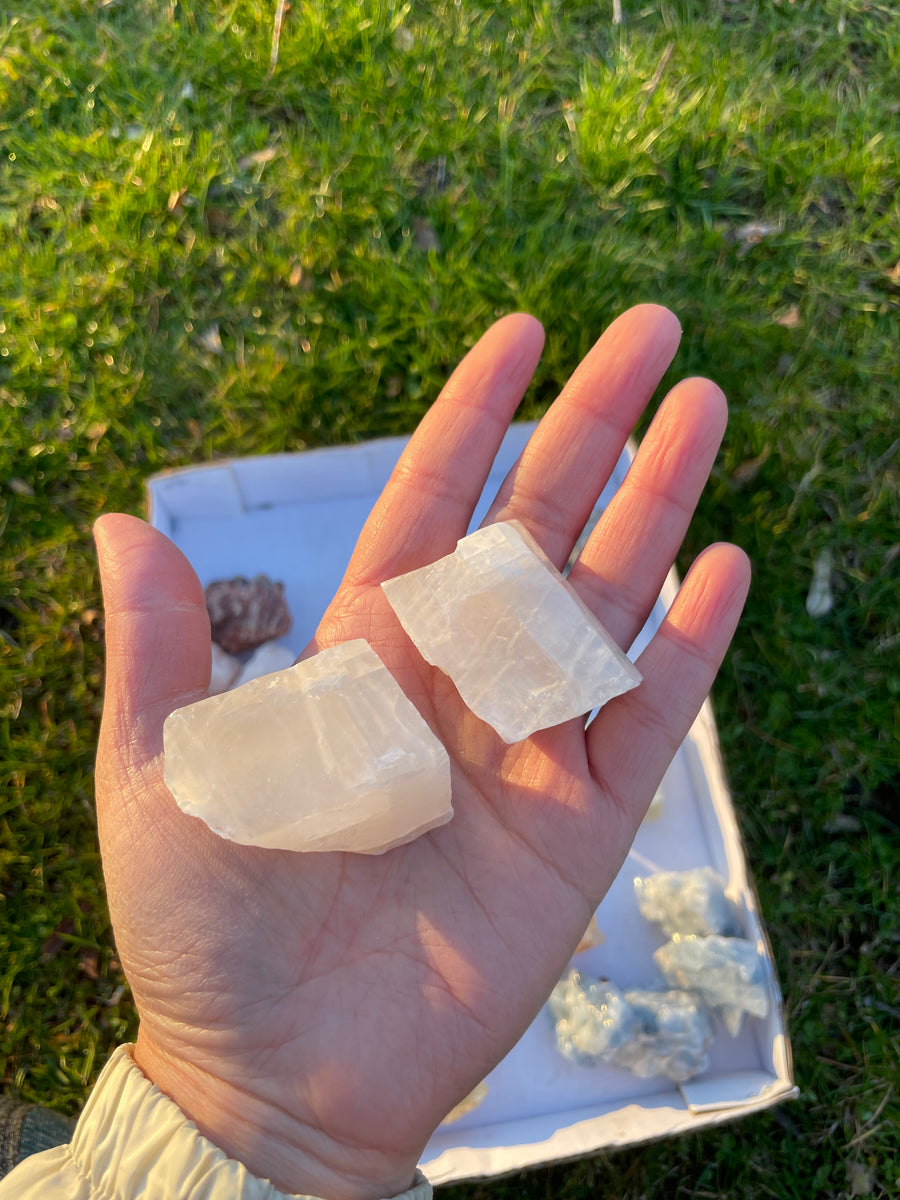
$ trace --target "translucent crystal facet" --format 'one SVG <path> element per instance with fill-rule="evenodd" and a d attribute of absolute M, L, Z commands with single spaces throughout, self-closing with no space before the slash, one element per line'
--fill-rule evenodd
<path fill-rule="evenodd" d="M 640 683 L 641 675 L 519 522 L 492 523 L 459 541 L 455 552 L 431 564 L 381 584 L 400 622 L 425 659 L 449 675 L 467 706 L 509 743 L 520 741 L 536 731 L 585 714 Z"/>
<path fill-rule="evenodd" d="M 182 810 L 203 819 L 217 834 L 241 843 L 290 850 L 342 850 L 373 854 L 383 852 L 451 819 L 450 764 L 445 750 L 366 641 L 356 640 L 328 649 L 299 664 L 171 713 L 164 728 L 165 780 Z"/>
<path fill-rule="evenodd" d="M 644 918 L 659 925 L 668 937 L 679 934 L 738 936 L 742 931 L 736 907 L 725 895 L 723 880 L 710 866 L 680 872 L 658 872 L 650 876 L 634 879 L 635 893 L 639 909 Z"/>
<path fill-rule="evenodd" d="M 769 1002 L 763 963 L 754 943 L 746 939 L 715 936 L 701 937 L 691 935 L 675 937 L 654 953 L 654 960 L 669 983 L 695 991 L 709 1008 L 720 1015 L 729 1031 L 734 1035 L 738 1034 L 745 1013 L 761 1017 L 767 1015 Z"/>

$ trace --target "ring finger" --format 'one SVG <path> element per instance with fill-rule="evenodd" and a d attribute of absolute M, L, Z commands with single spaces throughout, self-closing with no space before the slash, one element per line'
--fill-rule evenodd
<path fill-rule="evenodd" d="M 628 474 L 596 526 L 568 576 L 571 583 L 619 644 L 627 646 L 634 640 L 652 608 L 667 573 L 679 549 L 698 500 L 710 472 L 726 426 L 727 408 L 724 396 L 714 383 L 703 379 L 688 379 L 677 385 L 666 397 L 644 438 Z"/>

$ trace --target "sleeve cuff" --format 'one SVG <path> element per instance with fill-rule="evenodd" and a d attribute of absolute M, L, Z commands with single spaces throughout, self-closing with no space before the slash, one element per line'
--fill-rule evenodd
<path fill-rule="evenodd" d="M 133 1045 L 123 1045 L 114 1052 L 95 1085 L 77 1125 L 67 1152 L 79 1174 L 90 1181 L 91 1193 L 123 1200 L 154 1195 L 171 1195 L 186 1200 L 295 1200 L 298 1194 L 283 1193 L 267 1180 L 258 1178 L 200 1134 L 175 1103 L 144 1075 L 133 1059 Z M 432 1200 L 432 1188 L 419 1171 L 411 1188 L 392 1200 Z"/>

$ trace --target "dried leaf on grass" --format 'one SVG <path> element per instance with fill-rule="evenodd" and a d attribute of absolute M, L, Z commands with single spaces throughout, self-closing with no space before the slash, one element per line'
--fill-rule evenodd
<path fill-rule="evenodd" d="M 799 306 L 797 304 L 793 304 L 780 315 L 775 318 L 776 323 L 786 328 L 795 328 L 800 325 L 801 321 Z"/>
<path fill-rule="evenodd" d="M 167 211 L 171 213 L 179 213 L 187 206 L 189 193 L 187 188 L 172 190 L 168 198 L 167 205 Z"/>
<path fill-rule="evenodd" d="M 416 217 L 413 222 L 413 234 L 415 243 L 417 247 L 427 252 L 441 253 L 441 243 L 433 227 L 427 219 Z"/>
<path fill-rule="evenodd" d="M 830 549 L 825 548 L 816 557 L 813 564 L 813 576 L 806 602 L 806 608 L 809 615 L 815 618 L 822 617 L 828 614 L 833 606 L 833 595 L 831 583 L 832 569 L 832 555 Z"/>
<path fill-rule="evenodd" d="M 219 356 L 224 355 L 224 347 L 221 338 L 218 324 L 214 323 L 199 334 L 197 339 L 198 343 L 203 349 L 212 354 Z"/>
<path fill-rule="evenodd" d="M 252 167 L 264 165 L 276 157 L 278 151 L 275 146 L 270 145 L 259 150 L 251 153 L 239 159 L 237 165 L 239 170 L 246 171 Z"/>
<path fill-rule="evenodd" d="M 738 253 L 741 258 L 752 248 L 759 244 L 764 240 L 780 232 L 782 227 L 780 222 L 760 221 L 749 222 L 735 228 L 732 232 L 732 237 L 738 244 Z"/>
<path fill-rule="evenodd" d="M 742 461 L 732 473 L 732 481 L 740 487 L 753 481 L 757 476 L 761 468 L 769 458 L 771 451 L 771 447 L 767 445 L 758 456 Z"/>

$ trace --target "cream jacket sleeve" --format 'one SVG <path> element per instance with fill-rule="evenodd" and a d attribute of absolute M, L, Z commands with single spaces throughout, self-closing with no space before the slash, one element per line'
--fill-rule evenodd
<path fill-rule="evenodd" d="M 251 1175 L 243 1165 L 231 1159 L 199 1133 L 177 1106 L 145 1077 L 132 1058 L 132 1046 L 119 1046 L 102 1072 L 79 1119 L 71 1143 L 29 1157 L 0 1181 L 0 1200 L 200 1200 L 280 1200 L 287 1195 L 267 1181 Z M 420 1173 L 411 1188 L 396 1200 L 431 1200 L 433 1190 Z"/>

